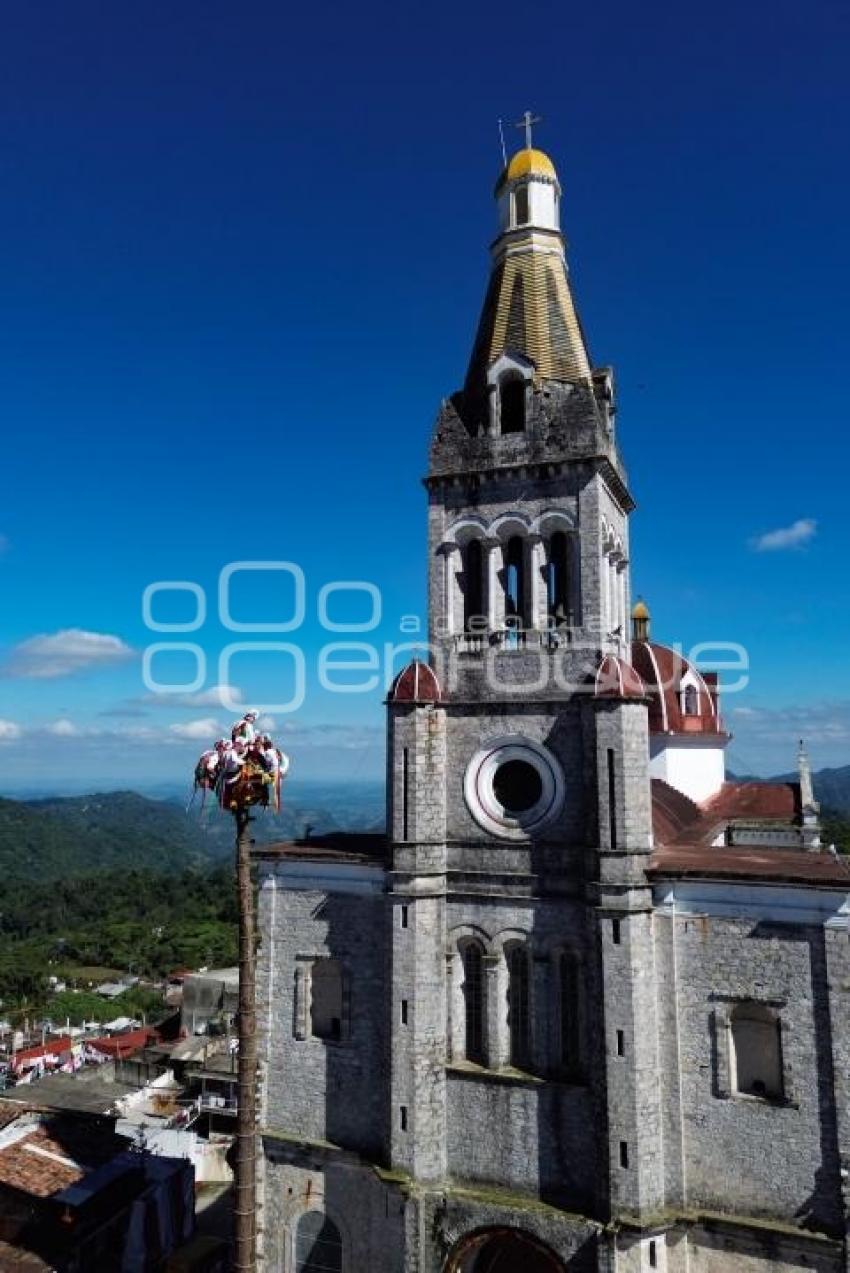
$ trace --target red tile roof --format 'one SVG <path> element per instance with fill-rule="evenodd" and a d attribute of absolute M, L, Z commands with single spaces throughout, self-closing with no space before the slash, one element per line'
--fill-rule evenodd
<path fill-rule="evenodd" d="M 436 674 L 429 665 L 418 659 L 414 659 L 396 676 L 389 693 L 389 702 L 440 702 L 442 697 L 441 688 Z"/>
<path fill-rule="evenodd" d="M 685 844 L 712 844 L 730 823 L 761 823 L 794 826 L 799 812 L 799 785 L 792 783 L 726 782 L 717 794 L 699 806 L 662 780 L 652 779 L 653 830 L 656 845 Z"/>
<path fill-rule="evenodd" d="M 44 1043 L 25 1049 L 21 1049 L 14 1054 L 13 1063 L 13 1069 L 19 1070 L 29 1063 L 47 1055 L 60 1056 L 70 1051 L 73 1046 L 73 1040 L 68 1036 L 61 1036 L 57 1038 L 48 1040 Z"/>
<path fill-rule="evenodd" d="M 795 783 L 726 782 L 718 793 L 703 805 L 705 815 L 729 819 L 794 821 L 800 811 L 799 785 Z"/>
<path fill-rule="evenodd" d="M 595 688 L 595 695 L 599 697 L 628 697 L 645 698 L 647 693 L 646 689 L 641 678 L 632 666 L 624 660 L 610 653 L 603 658 L 596 673 Z"/>
<path fill-rule="evenodd" d="M 828 852 L 775 848 L 676 845 L 657 849 L 653 852 L 648 873 L 651 878 L 749 879 L 850 889 L 850 864 L 844 859 Z"/>
<path fill-rule="evenodd" d="M 54 1139 L 45 1128 L 38 1127 L 34 1131 L 0 1151 L 0 1185 L 5 1185 L 38 1197 L 48 1197 L 81 1179 L 89 1168 L 68 1156 L 68 1152 L 61 1141 Z"/>
<path fill-rule="evenodd" d="M 47 1115 L 29 1131 L 0 1150 L 0 1185 L 41 1198 L 50 1197 L 73 1184 L 126 1148 L 126 1139 L 115 1134 L 110 1127 L 96 1124 L 92 1121 Z"/>
<path fill-rule="evenodd" d="M 387 861 L 389 849 L 386 836 L 382 834 L 337 832 L 302 840 L 258 845 L 251 850 L 254 857 L 271 858 L 291 858 L 300 860 L 335 861 L 343 863 L 384 865 Z"/>
<path fill-rule="evenodd" d="M 87 1043 L 96 1050 L 112 1057 L 118 1057 L 125 1059 L 151 1042 L 159 1042 L 159 1033 L 151 1027 L 147 1027 L 107 1037 L 87 1039 Z"/>
<path fill-rule="evenodd" d="M 675 650 L 656 642 L 634 640 L 631 648 L 632 664 L 644 682 L 650 699 L 649 714 L 649 728 L 651 732 L 726 735 L 719 715 L 716 674 L 702 674 Z M 696 711 L 693 715 L 683 712 L 681 700 L 682 684 L 686 677 L 696 690 Z"/>
<path fill-rule="evenodd" d="M 677 842 L 685 836 L 689 828 L 698 824 L 702 815 L 698 805 L 676 789 L 660 779 L 652 779 L 651 786 L 653 829 L 655 842 L 659 844 Z"/>

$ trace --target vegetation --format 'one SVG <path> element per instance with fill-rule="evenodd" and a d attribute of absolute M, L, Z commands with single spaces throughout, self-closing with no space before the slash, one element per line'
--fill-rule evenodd
<path fill-rule="evenodd" d="M 218 813 L 209 797 L 203 815 L 199 799 L 188 813 L 180 800 L 153 800 L 130 791 L 85 796 L 22 801 L 0 799 L 0 878 L 4 881 L 24 879 L 48 881 L 132 867 L 166 873 L 233 862 L 233 819 Z M 260 815 L 251 829 L 257 842 L 291 839 L 302 835 L 309 826 L 316 832 L 380 829 L 383 821 L 383 790 L 378 786 L 347 787 L 329 785 L 295 788 L 295 800 L 287 784 L 283 809 L 278 816 L 269 811 Z"/>
<path fill-rule="evenodd" d="M 822 814 L 822 840 L 825 845 L 834 844 L 839 853 L 850 854 L 850 818 L 826 811 Z"/>
<path fill-rule="evenodd" d="M 71 990 L 48 995 L 44 1007 L 44 1015 L 58 1030 L 69 1021 L 72 1026 L 93 1021 L 101 1022 L 110 1021 L 121 1016 L 144 1019 L 161 1015 L 163 1008 L 163 998 L 157 991 L 141 986 L 135 986 L 110 1002 L 92 991 L 75 992 Z"/>
<path fill-rule="evenodd" d="M 220 867 L 168 875 L 149 870 L 115 870 L 48 883 L 14 880 L 5 883 L 0 921 L 0 996 L 5 1016 L 13 1007 L 40 1007 L 48 1001 L 48 977 L 54 976 L 87 991 L 91 982 L 104 979 L 89 975 L 93 972 L 109 973 L 116 968 L 139 977 L 161 978 L 177 967 L 219 966 L 236 962 L 236 904 L 232 870 Z M 129 996 L 106 1002 L 107 1016 L 136 1015 L 147 1008 L 131 990 Z M 55 1011 L 58 1018 L 69 1015 L 68 1009 Z"/>
<path fill-rule="evenodd" d="M 177 967 L 221 966 L 237 962 L 237 920 L 233 863 L 233 823 L 208 806 L 202 818 L 198 802 L 188 815 L 180 801 L 148 799 L 130 791 L 86 796 L 22 801 L 0 800 L 0 1017 L 42 1014 L 55 1020 L 104 1019 L 146 1012 L 144 992 L 137 989 L 112 1001 L 85 993 L 105 980 L 117 980 L 127 973 L 156 980 Z M 285 800 L 281 816 L 263 815 L 254 823 L 253 834 L 260 842 L 302 835 L 308 825 L 319 831 L 380 826 L 383 797 L 380 787 L 315 786 L 303 789 L 306 801 Z M 50 996 L 49 977 L 66 982 L 69 992 Z"/>

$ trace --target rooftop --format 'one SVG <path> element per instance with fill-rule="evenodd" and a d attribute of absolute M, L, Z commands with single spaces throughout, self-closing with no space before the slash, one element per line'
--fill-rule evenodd
<path fill-rule="evenodd" d="M 32 1101 L 42 1108 L 57 1111 L 72 1111 L 97 1115 L 111 1114 L 116 1101 L 137 1091 L 136 1086 L 115 1080 L 113 1076 L 97 1071 L 91 1075 L 79 1076 L 60 1072 L 46 1076 L 28 1088 Z M 111 1065 L 102 1068 L 112 1070 Z"/>
<path fill-rule="evenodd" d="M 652 779 L 652 810 L 655 841 L 660 845 L 710 845 L 730 822 L 768 826 L 773 824 L 794 825 L 799 813 L 799 787 L 796 783 L 726 782 L 718 793 L 700 806 L 661 779 Z"/>
<path fill-rule="evenodd" d="M 52 1197 L 126 1149 L 127 1139 L 115 1134 L 111 1127 L 93 1120 L 64 1115 L 43 1114 L 39 1121 L 33 1121 L 32 1112 L 20 1107 L 18 1116 L 22 1125 L 17 1136 L 14 1120 L 6 1126 L 0 1146 L 0 1185 L 40 1198 Z"/>
<path fill-rule="evenodd" d="M 651 878 L 749 879 L 761 882 L 801 884 L 817 887 L 850 889 L 850 865 L 846 860 L 829 852 L 776 848 L 676 845 L 656 849 L 652 855 L 648 873 Z"/>
<path fill-rule="evenodd" d="M 251 850 L 255 857 L 272 859 L 289 858 L 303 860 L 347 862 L 352 864 L 365 863 L 383 865 L 388 862 L 389 848 L 386 834 L 374 834 L 338 832 L 292 841 L 258 845 Z"/>

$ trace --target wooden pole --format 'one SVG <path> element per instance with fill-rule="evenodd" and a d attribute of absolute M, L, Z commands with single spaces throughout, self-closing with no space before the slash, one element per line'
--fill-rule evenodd
<path fill-rule="evenodd" d="M 255 1265 L 256 1092 L 257 1048 L 255 996 L 255 909 L 250 857 L 250 815 L 244 808 L 235 811 L 236 835 L 236 868 L 239 921 L 238 1063 L 237 1076 L 237 1092 L 238 1106 L 236 1140 L 234 1216 L 235 1228 L 235 1252 L 234 1269 L 239 1273 L 254 1273 Z"/>

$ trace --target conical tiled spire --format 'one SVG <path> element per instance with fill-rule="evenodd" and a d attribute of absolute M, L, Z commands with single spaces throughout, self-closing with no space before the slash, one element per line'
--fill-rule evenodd
<path fill-rule="evenodd" d="M 467 376 L 467 389 L 478 390 L 485 381 L 488 367 L 504 353 L 519 354 L 534 362 L 537 380 L 590 380 L 590 363 L 584 338 L 569 286 L 564 244 L 559 225 L 559 184 L 552 162 L 540 151 L 526 148 L 513 157 L 495 188 L 500 207 L 501 233 L 493 248 L 494 264 Z"/>

